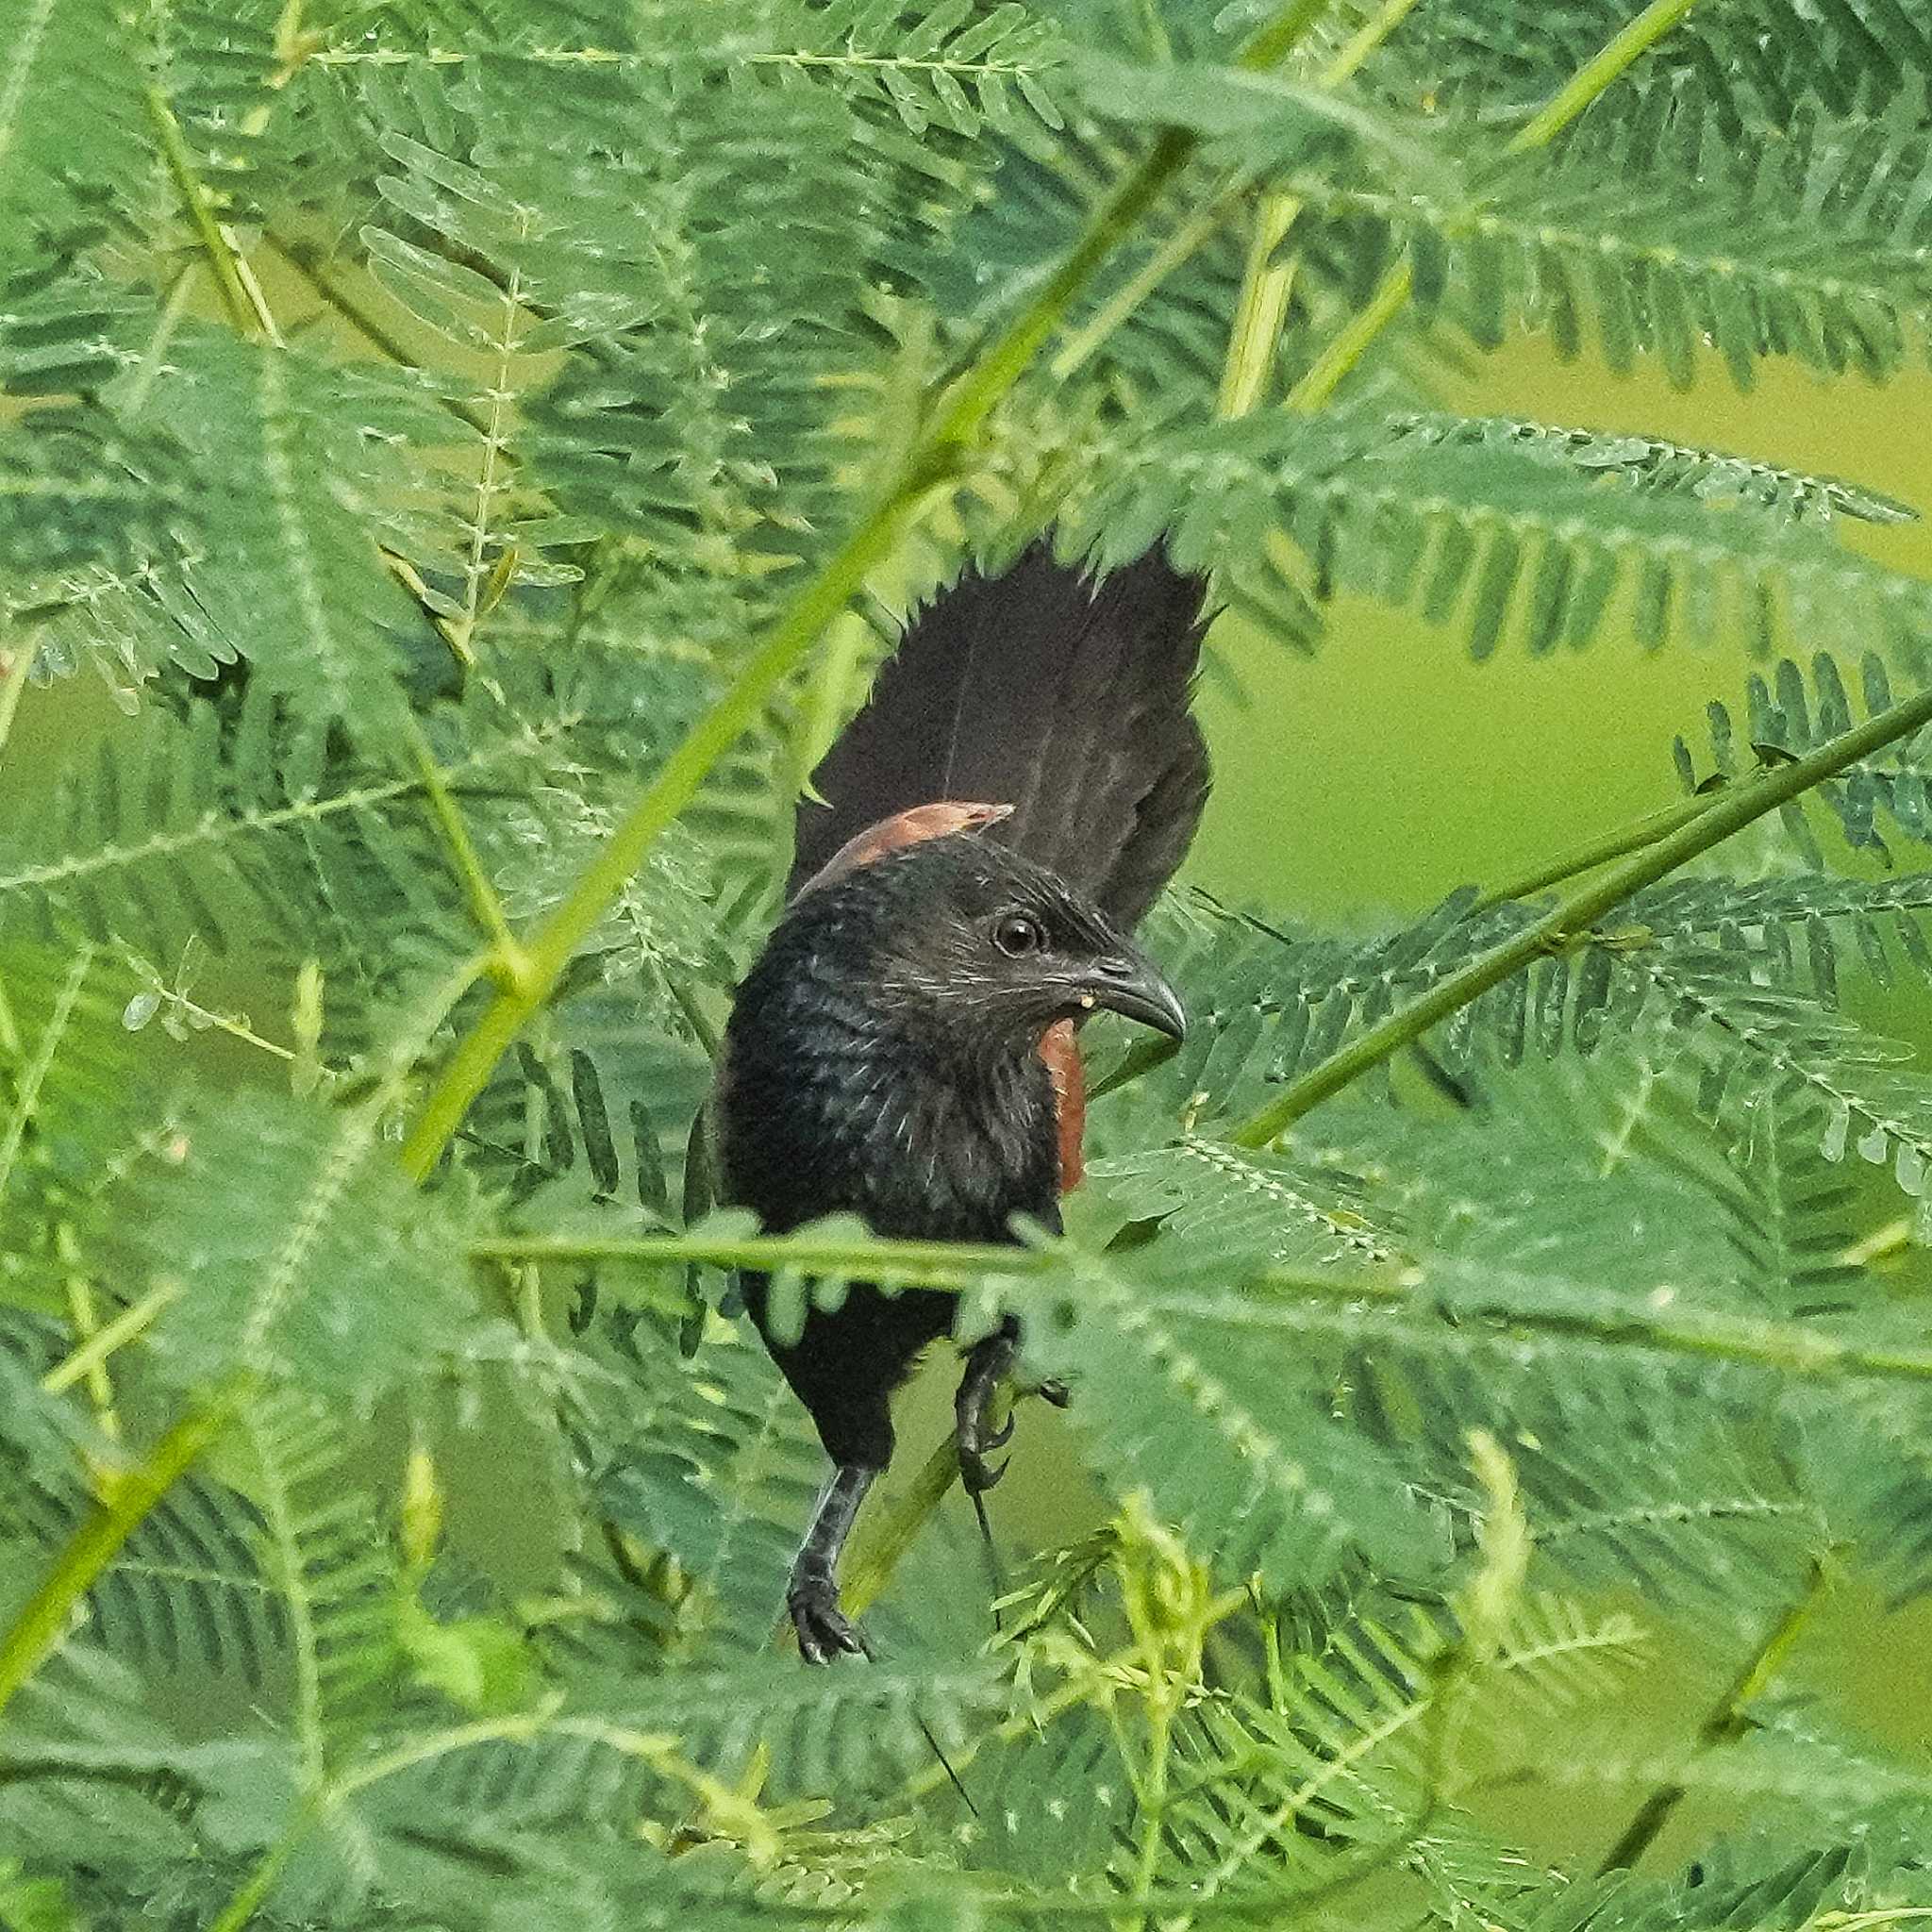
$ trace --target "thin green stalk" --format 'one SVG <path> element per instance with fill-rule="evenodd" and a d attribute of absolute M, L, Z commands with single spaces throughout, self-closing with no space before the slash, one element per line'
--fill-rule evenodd
<path fill-rule="evenodd" d="M 1545 144 L 1587 108 L 1642 55 L 1683 21 L 1696 0 L 1651 0 L 1651 4 L 1624 27 L 1514 136 L 1508 145 L 1510 152 L 1524 152 Z"/>
<path fill-rule="evenodd" d="M 1294 258 L 1277 258 L 1303 205 L 1291 194 L 1275 193 L 1263 196 L 1257 214 L 1219 396 L 1218 414 L 1230 420 L 1249 412 L 1259 401 L 1272 369 L 1292 284 Z M 1419 0 L 1385 0 L 1385 4 L 1343 46 L 1319 75 L 1318 85 L 1331 90 L 1347 82 L 1417 4 Z M 1183 229 L 1171 244 L 1174 259 L 1157 256 L 1142 273 L 1148 279 L 1144 288 L 1131 284 L 1121 295 L 1132 294 L 1135 306 L 1175 265 L 1203 242 L 1214 225 L 1211 221 L 1202 234 Z M 1109 331 L 1124 314 L 1112 319 L 1103 317 Z"/>
<path fill-rule="evenodd" d="M 1138 1932 L 1145 1932 L 1165 1827 L 1173 1716 L 1170 1686 L 1164 1681 L 1158 1652 L 1147 1660 L 1147 1767 L 1137 1792 L 1141 1829 L 1135 1869 L 1134 1894 Z"/>
<path fill-rule="evenodd" d="M 1282 255 L 1283 246 L 1303 205 L 1290 193 L 1264 194 L 1257 212 L 1216 411 L 1229 421 L 1250 412 L 1259 403 L 1271 372 L 1292 286 L 1294 257 Z M 1412 9 L 1419 0 L 1385 0 L 1384 6 L 1343 46 L 1319 75 L 1319 85 L 1330 89 L 1342 86 Z"/>
<path fill-rule="evenodd" d="M 1368 349 L 1407 305 L 1413 289 L 1413 269 L 1406 258 L 1391 268 L 1366 306 L 1357 313 L 1320 355 L 1291 391 L 1284 406 L 1299 412 L 1311 413 L 1321 408 Z"/>
<path fill-rule="evenodd" d="M 184 1291 L 182 1284 L 172 1280 L 150 1291 L 96 1330 L 42 1377 L 41 1387 L 48 1394 L 59 1394 L 102 1366 L 113 1353 L 142 1334 Z"/>
<path fill-rule="evenodd" d="M 1696 0 L 1655 0 L 1586 63 L 1507 144 L 1507 152 L 1519 155 L 1545 144 L 1593 103 L 1622 75 L 1686 16 Z M 1286 406 L 1306 413 L 1320 408 L 1377 337 L 1405 309 L 1413 289 L 1413 268 L 1407 258 L 1392 265 L 1364 308 L 1355 316 L 1290 393 Z"/>
<path fill-rule="evenodd" d="M 63 1259 L 69 1264 L 65 1286 L 70 1325 L 82 1340 L 81 1353 L 89 1352 L 100 1332 L 92 1284 L 75 1263 L 72 1232 L 63 1227 L 56 1238 Z M 104 1353 L 94 1355 L 83 1374 L 97 1426 L 108 1440 L 118 1441 L 122 1432 L 111 1382 Z"/>
<path fill-rule="evenodd" d="M 48 1019 L 30 1058 L 15 1072 L 9 1107 L 0 1124 L 0 1191 L 3 1194 L 37 1113 L 41 1093 L 53 1064 L 59 1045 L 85 986 L 94 954 L 92 944 L 82 944 L 76 951 L 62 980 Z"/>
<path fill-rule="evenodd" d="M 0 669 L 0 750 L 4 750 L 15 719 L 23 694 L 38 654 L 37 637 L 30 636 L 14 643 Z"/>
<path fill-rule="evenodd" d="M 1293 255 L 1281 256 L 1282 246 L 1303 204 L 1291 193 L 1264 194 L 1256 215 L 1217 404 L 1217 415 L 1229 421 L 1247 414 L 1258 405 L 1267 388 L 1292 287 L 1295 263 Z"/>
<path fill-rule="evenodd" d="M 1202 247 L 1220 226 L 1234 195 L 1226 193 L 1213 199 L 1178 227 L 1124 284 L 1097 309 L 1084 326 L 1067 338 L 1047 367 L 1057 385 L 1069 381 L 1170 275 Z"/>
<path fill-rule="evenodd" d="M 144 102 L 163 157 L 199 240 L 232 325 L 242 334 L 256 334 L 279 344 L 279 336 L 272 318 L 260 305 L 258 288 L 253 293 L 240 268 L 238 253 L 215 213 L 211 197 L 202 182 L 172 107 L 159 88 L 151 86 L 144 91 Z"/>
<path fill-rule="evenodd" d="M 686 1236 L 578 1241 L 565 1238 L 491 1241 L 472 1245 L 472 1257 L 518 1261 L 605 1261 L 664 1265 L 685 1263 L 862 1278 L 875 1274 L 904 1285 L 963 1291 L 982 1284 L 988 1276 L 1028 1277 L 1050 1274 L 1069 1252 L 1063 1242 L 1028 1247 L 979 1243 L 782 1236 Z M 1911 1384 L 1932 1381 L 1932 1348 L 1871 1347 L 1846 1342 L 1805 1324 L 1678 1311 L 1669 1321 L 1640 1306 L 1594 1312 L 1524 1307 L 1505 1298 L 1491 1305 L 1474 1297 L 1457 1303 L 1457 1314 L 1470 1321 L 1494 1318 L 1524 1332 L 1648 1348 L 1661 1353 L 1769 1368 L 1806 1379 L 1837 1377 Z M 1268 1324 L 1271 1299 L 1289 1297 L 1355 1307 L 1403 1307 L 1427 1301 L 1427 1275 L 1272 1269 L 1245 1277 L 1241 1285 L 1256 1291 L 1241 1304 L 1244 1319 Z M 1227 1306 L 1216 1303 L 1203 1310 L 1227 1320 Z"/>
<path fill-rule="evenodd" d="M 1379 47 L 1415 7 L 1420 0 L 1384 0 L 1384 5 L 1341 49 L 1323 76 L 1324 85 L 1338 85 L 1357 71 L 1371 54 Z"/>
<path fill-rule="evenodd" d="M 406 1171 L 420 1181 L 430 1173 L 504 1051 L 548 999 L 576 950 L 617 898 L 657 840 L 691 800 L 714 764 L 752 724 L 826 627 L 845 608 L 871 570 L 888 556 L 934 488 L 949 479 L 997 403 L 1012 389 L 1093 275 L 1158 198 L 1196 149 L 1197 138 L 1185 131 L 1168 130 L 1102 208 L 1064 260 L 1022 311 L 939 401 L 933 421 L 914 444 L 891 488 L 774 625 L 735 681 L 688 734 L 527 945 L 525 975 L 499 993 L 458 1046 L 406 1138 L 401 1155 Z M 1329 0 L 1293 0 L 1248 43 L 1239 64 L 1254 70 L 1277 63 L 1325 8 Z"/>
<path fill-rule="evenodd" d="M 1767 1368 L 1801 1379 L 1843 1379 L 1919 1385 L 1932 1380 L 1932 1349 L 1863 1347 L 1844 1342 L 1802 1325 L 1697 1314 L 1664 1323 L 1634 1307 L 1591 1313 L 1523 1307 L 1505 1299 L 1491 1306 L 1474 1298 L 1457 1304 L 1454 1313 L 1464 1323 L 1492 1320 L 1521 1333 L 1586 1341 L 1606 1347 L 1631 1346 L 1682 1357 Z M 1289 1271 L 1273 1271 L 1247 1284 L 1257 1291 L 1335 1303 L 1346 1309 L 1364 1305 L 1391 1307 L 1413 1303 L 1426 1287 L 1386 1278 L 1338 1278 Z M 1268 1319 L 1265 1302 L 1258 1302 L 1241 1317 L 1264 1324 Z"/>
<path fill-rule="evenodd" d="M 1646 847 L 1699 817 L 1712 806 L 1714 799 L 1708 792 L 1658 810 L 1596 839 L 1561 858 L 1548 861 L 1528 873 L 1483 893 L 1470 908 L 1472 914 L 1531 896 L 1629 853 Z"/>
<path fill-rule="evenodd" d="M 131 421 L 144 408 L 155 382 L 164 366 L 167 348 L 186 309 L 193 283 L 192 265 L 183 266 L 171 285 L 122 405 L 123 420 Z"/>
<path fill-rule="evenodd" d="M 118 1475 L 0 1641 L 0 1712 L 66 1634 L 75 1607 L 108 1567 L 136 1527 L 226 1424 L 240 1397 L 233 1386 L 209 1402 L 188 1410 L 160 1439 L 139 1467 Z"/>
<path fill-rule="evenodd" d="M 1456 1011 L 1543 955 L 1568 948 L 1611 909 L 1755 821 L 1887 745 L 1932 723 L 1932 691 L 1927 691 L 1828 741 L 1807 756 L 1710 801 L 1708 808 L 1563 899 L 1540 920 L 1439 982 L 1421 997 L 1391 1013 L 1294 1082 L 1241 1125 L 1231 1138 L 1237 1146 L 1265 1147 L 1294 1121 Z"/>
<path fill-rule="evenodd" d="M 935 1513 L 958 1475 L 958 1443 L 950 1431 L 928 1456 L 904 1492 L 889 1500 L 889 1507 L 874 1512 L 855 1540 L 851 1554 L 842 1567 L 841 1595 L 852 1615 L 860 1615 L 882 1594 L 896 1569 L 928 1519 Z"/>
<path fill-rule="evenodd" d="M 207 1932 L 242 1932 L 271 1890 L 289 1859 L 299 1847 L 314 1820 L 306 1807 L 301 1813 L 265 1851 L 218 1917 L 209 1924 Z"/>
<path fill-rule="evenodd" d="M 528 969 L 523 951 L 509 925 L 503 905 L 487 873 L 422 727 L 411 716 L 408 732 L 410 749 L 435 821 L 441 834 L 477 924 L 492 947 L 492 964 L 500 978 L 513 989 Z"/>
<path fill-rule="evenodd" d="M 1696 1740 L 1700 1756 L 1743 1738 L 1749 1729 L 1749 1707 L 1764 1694 L 1780 1673 L 1809 1621 L 1826 1596 L 1832 1572 L 1827 1558 L 1815 1562 L 1805 1586 L 1724 1691 L 1699 1728 Z M 1634 1867 L 1663 1831 L 1690 1789 L 1685 1783 L 1672 1779 L 1648 1794 L 1630 1824 L 1605 1856 L 1598 1868 L 1599 1875 Z"/>
<path fill-rule="evenodd" d="M 827 1241 L 808 1236 L 708 1236 L 698 1234 L 622 1238 L 508 1237 L 475 1242 L 469 1249 L 472 1258 L 510 1264 L 608 1262 L 674 1267 L 694 1263 L 722 1269 L 789 1270 L 823 1275 L 875 1270 L 895 1282 L 912 1286 L 958 1287 L 989 1272 L 1028 1274 L 1041 1272 L 1051 1264 L 1051 1250 L 1002 1245 L 874 1238 Z"/>

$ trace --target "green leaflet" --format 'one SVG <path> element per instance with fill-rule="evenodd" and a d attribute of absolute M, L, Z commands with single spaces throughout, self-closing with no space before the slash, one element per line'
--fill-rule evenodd
<path fill-rule="evenodd" d="M 246 1091 L 229 1095 L 198 1094 L 157 1116 L 151 1147 L 133 1174 L 131 1223 L 89 1231 L 128 1269 L 127 1286 L 174 1285 L 179 1295 L 157 1321 L 148 1341 L 158 1367 L 176 1387 L 208 1387 L 238 1373 L 275 1382 L 292 1381 L 362 1411 L 386 1389 L 427 1367 L 474 1307 L 457 1211 L 450 1203 L 415 1203 L 367 1108 L 332 1111 L 313 1103 Z"/>

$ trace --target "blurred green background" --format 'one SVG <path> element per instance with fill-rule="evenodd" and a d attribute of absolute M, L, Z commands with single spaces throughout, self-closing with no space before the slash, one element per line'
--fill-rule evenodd
<path fill-rule="evenodd" d="M 1709 699 L 1740 707 L 1748 663 L 1734 650 L 1678 645 L 1656 654 L 1611 636 L 1589 652 L 1533 661 L 1518 647 L 1474 664 L 1452 637 L 1356 598 L 1330 606 L 1326 642 L 1308 658 L 1232 620 L 1217 626 L 1212 648 L 1230 677 L 1209 679 L 1201 703 L 1216 761 L 1216 789 L 1186 877 L 1216 892 L 1331 927 L 1360 928 L 1416 912 L 1466 880 L 1495 885 L 1678 796 L 1670 746 L 1679 733 L 1698 751 Z M 1468 374 L 1444 378 L 1443 404 L 1473 414 L 1524 415 L 1560 425 L 1654 434 L 1856 481 L 1919 507 L 1932 508 L 1932 379 L 1921 374 L 1879 389 L 1848 380 L 1826 391 L 1795 368 L 1769 366 L 1752 392 L 1738 393 L 1714 357 L 1689 391 L 1674 391 L 1653 366 L 1622 379 L 1588 362 L 1560 364 L 1543 342 L 1521 339 Z M 1848 1696 L 1858 1721 L 1896 1746 L 1932 1748 L 1932 1605 L 1892 1612 L 1855 1586 L 1840 1591 L 1796 1654 L 1786 1683 Z M 520 1583 L 541 1580 L 556 1546 L 554 1503 L 519 1465 L 517 1435 L 498 1419 L 446 1444 L 456 1540 Z M 98 682 L 30 690 L 0 765 L 0 811 L 34 812 L 51 778 L 120 715 Z M 1013 1479 L 998 1496 L 1001 1533 L 1013 1552 L 1075 1530 L 1092 1501 L 1067 1478 L 1073 1452 L 1059 1419 L 1029 1407 Z M 1667 1643 L 1633 1699 L 1633 1712 L 1663 1739 L 1693 1725 L 1727 1681 L 1737 1657 Z M 1499 1799 L 1493 1821 L 1547 1855 L 1608 1842 L 1641 1794 L 1595 1818 L 1603 1799 L 1540 1791 Z M 1932 577 L 1932 525 L 1842 525 L 1847 541 L 1894 568 Z M 942 1427 L 943 1393 L 932 1376 L 913 1394 L 901 1483 Z M 252 993 L 244 960 L 205 968 L 196 994 L 214 1007 L 247 1008 Z M 1712 1816 L 1692 1805 L 1652 1857 L 1662 1867 Z M 1873 1176 L 1874 1221 L 1898 1209 Z M 231 1049 L 237 1077 L 258 1077 L 244 1050 Z M 967 1529 L 959 1509 L 941 1534 L 956 1545 Z M 208 1034 L 202 1050 L 225 1058 L 230 1044 Z M 900 1589 L 918 1591 L 916 1560 Z M 1758 1633 L 1740 1632 L 1738 1657 Z"/>

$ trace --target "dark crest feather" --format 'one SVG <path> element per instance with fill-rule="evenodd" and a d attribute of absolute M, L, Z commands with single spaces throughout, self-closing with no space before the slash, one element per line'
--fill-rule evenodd
<path fill-rule="evenodd" d="M 1054 558 L 1049 541 L 1038 541 L 997 578 L 972 568 L 914 619 L 870 696 L 812 775 L 824 805 L 800 802 L 792 892 L 853 836 L 887 816 L 942 797 L 1014 805 L 1013 817 L 988 833 L 1083 890 L 1123 926 L 1137 924 L 1181 861 L 1205 805 L 1210 776 L 1204 740 L 1187 707 L 1203 631 L 1204 580 L 1174 569 L 1159 547 L 1099 580 Z"/>

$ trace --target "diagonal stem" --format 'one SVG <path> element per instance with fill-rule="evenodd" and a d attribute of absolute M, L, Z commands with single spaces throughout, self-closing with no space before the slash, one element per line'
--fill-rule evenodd
<path fill-rule="evenodd" d="M 211 196 L 202 181 L 172 106 L 158 87 L 149 86 L 142 96 L 164 159 L 208 259 L 231 324 L 242 335 L 258 335 L 280 347 L 282 341 L 259 290 L 216 213 Z"/>
<path fill-rule="evenodd" d="M 1683 20 L 1696 0 L 1654 0 L 1584 65 L 1507 144 L 1507 153 L 1519 154 L 1545 145 L 1583 112 L 1639 58 Z M 1321 408 L 1372 343 L 1406 308 L 1413 290 L 1413 268 L 1406 258 L 1391 267 L 1365 308 L 1350 321 L 1290 392 L 1288 407 L 1306 413 Z"/>
<path fill-rule="evenodd" d="M 1696 1739 L 1699 1756 L 1743 1738 L 1749 1729 L 1749 1707 L 1763 1695 L 1778 1675 L 1811 1618 L 1827 1593 L 1831 1574 L 1828 1558 L 1822 1558 L 1812 1565 L 1807 1583 L 1725 1689 L 1699 1728 Z M 1689 1791 L 1687 1784 L 1673 1778 L 1648 1794 L 1633 1820 L 1601 1861 L 1598 1875 L 1633 1867 L 1657 1839 Z"/>
<path fill-rule="evenodd" d="M 409 748 L 436 824 L 441 835 L 477 925 L 491 946 L 491 970 L 512 986 L 526 969 L 521 948 L 508 922 L 506 911 L 472 839 L 467 826 L 422 726 L 411 714 L 408 730 Z"/>
<path fill-rule="evenodd" d="M 1301 211 L 1301 201 L 1287 192 L 1264 194 L 1258 205 L 1218 398 L 1217 414 L 1228 421 L 1245 414 L 1258 405 L 1267 386 L 1288 307 L 1295 266 L 1294 254 L 1282 255 L 1283 246 Z M 1385 0 L 1383 5 L 1322 70 L 1317 83 L 1325 90 L 1342 87 L 1410 12 L 1419 0 Z"/>
<path fill-rule="evenodd" d="M 1507 882 L 1484 892 L 1469 907 L 1471 916 L 1511 902 L 1524 900 L 1609 861 L 1650 845 L 1701 816 L 1714 802 L 1707 792 L 1646 815 Z"/>
<path fill-rule="evenodd" d="M 138 1468 L 120 1474 L 0 1641 L 0 1712 L 65 1635 L 75 1607 L 108 1567 L 135 1529 L 227 1423 L 238 1401 L 238 1386 L 234 1385 L 187 1412 L 164 1434 Z"/>
<path fill-rule="evenodd" d="M 1443 1020 L 1545 954 L 1570 946 L 1607 912 L 1747 825 L 1883 747 L 1932 724 L 1932 689 L 1832 739 L 1808 755 L 1717 798 L 1675 830 L 1565 896 L 1543 917 L 1441 980 L 1418 999 L 1395 1010 L 1292 1083 L 1237 1129 L 1231 1138 L 1238 1147 L 1263 1148 L 1302 1116 Z"/>

